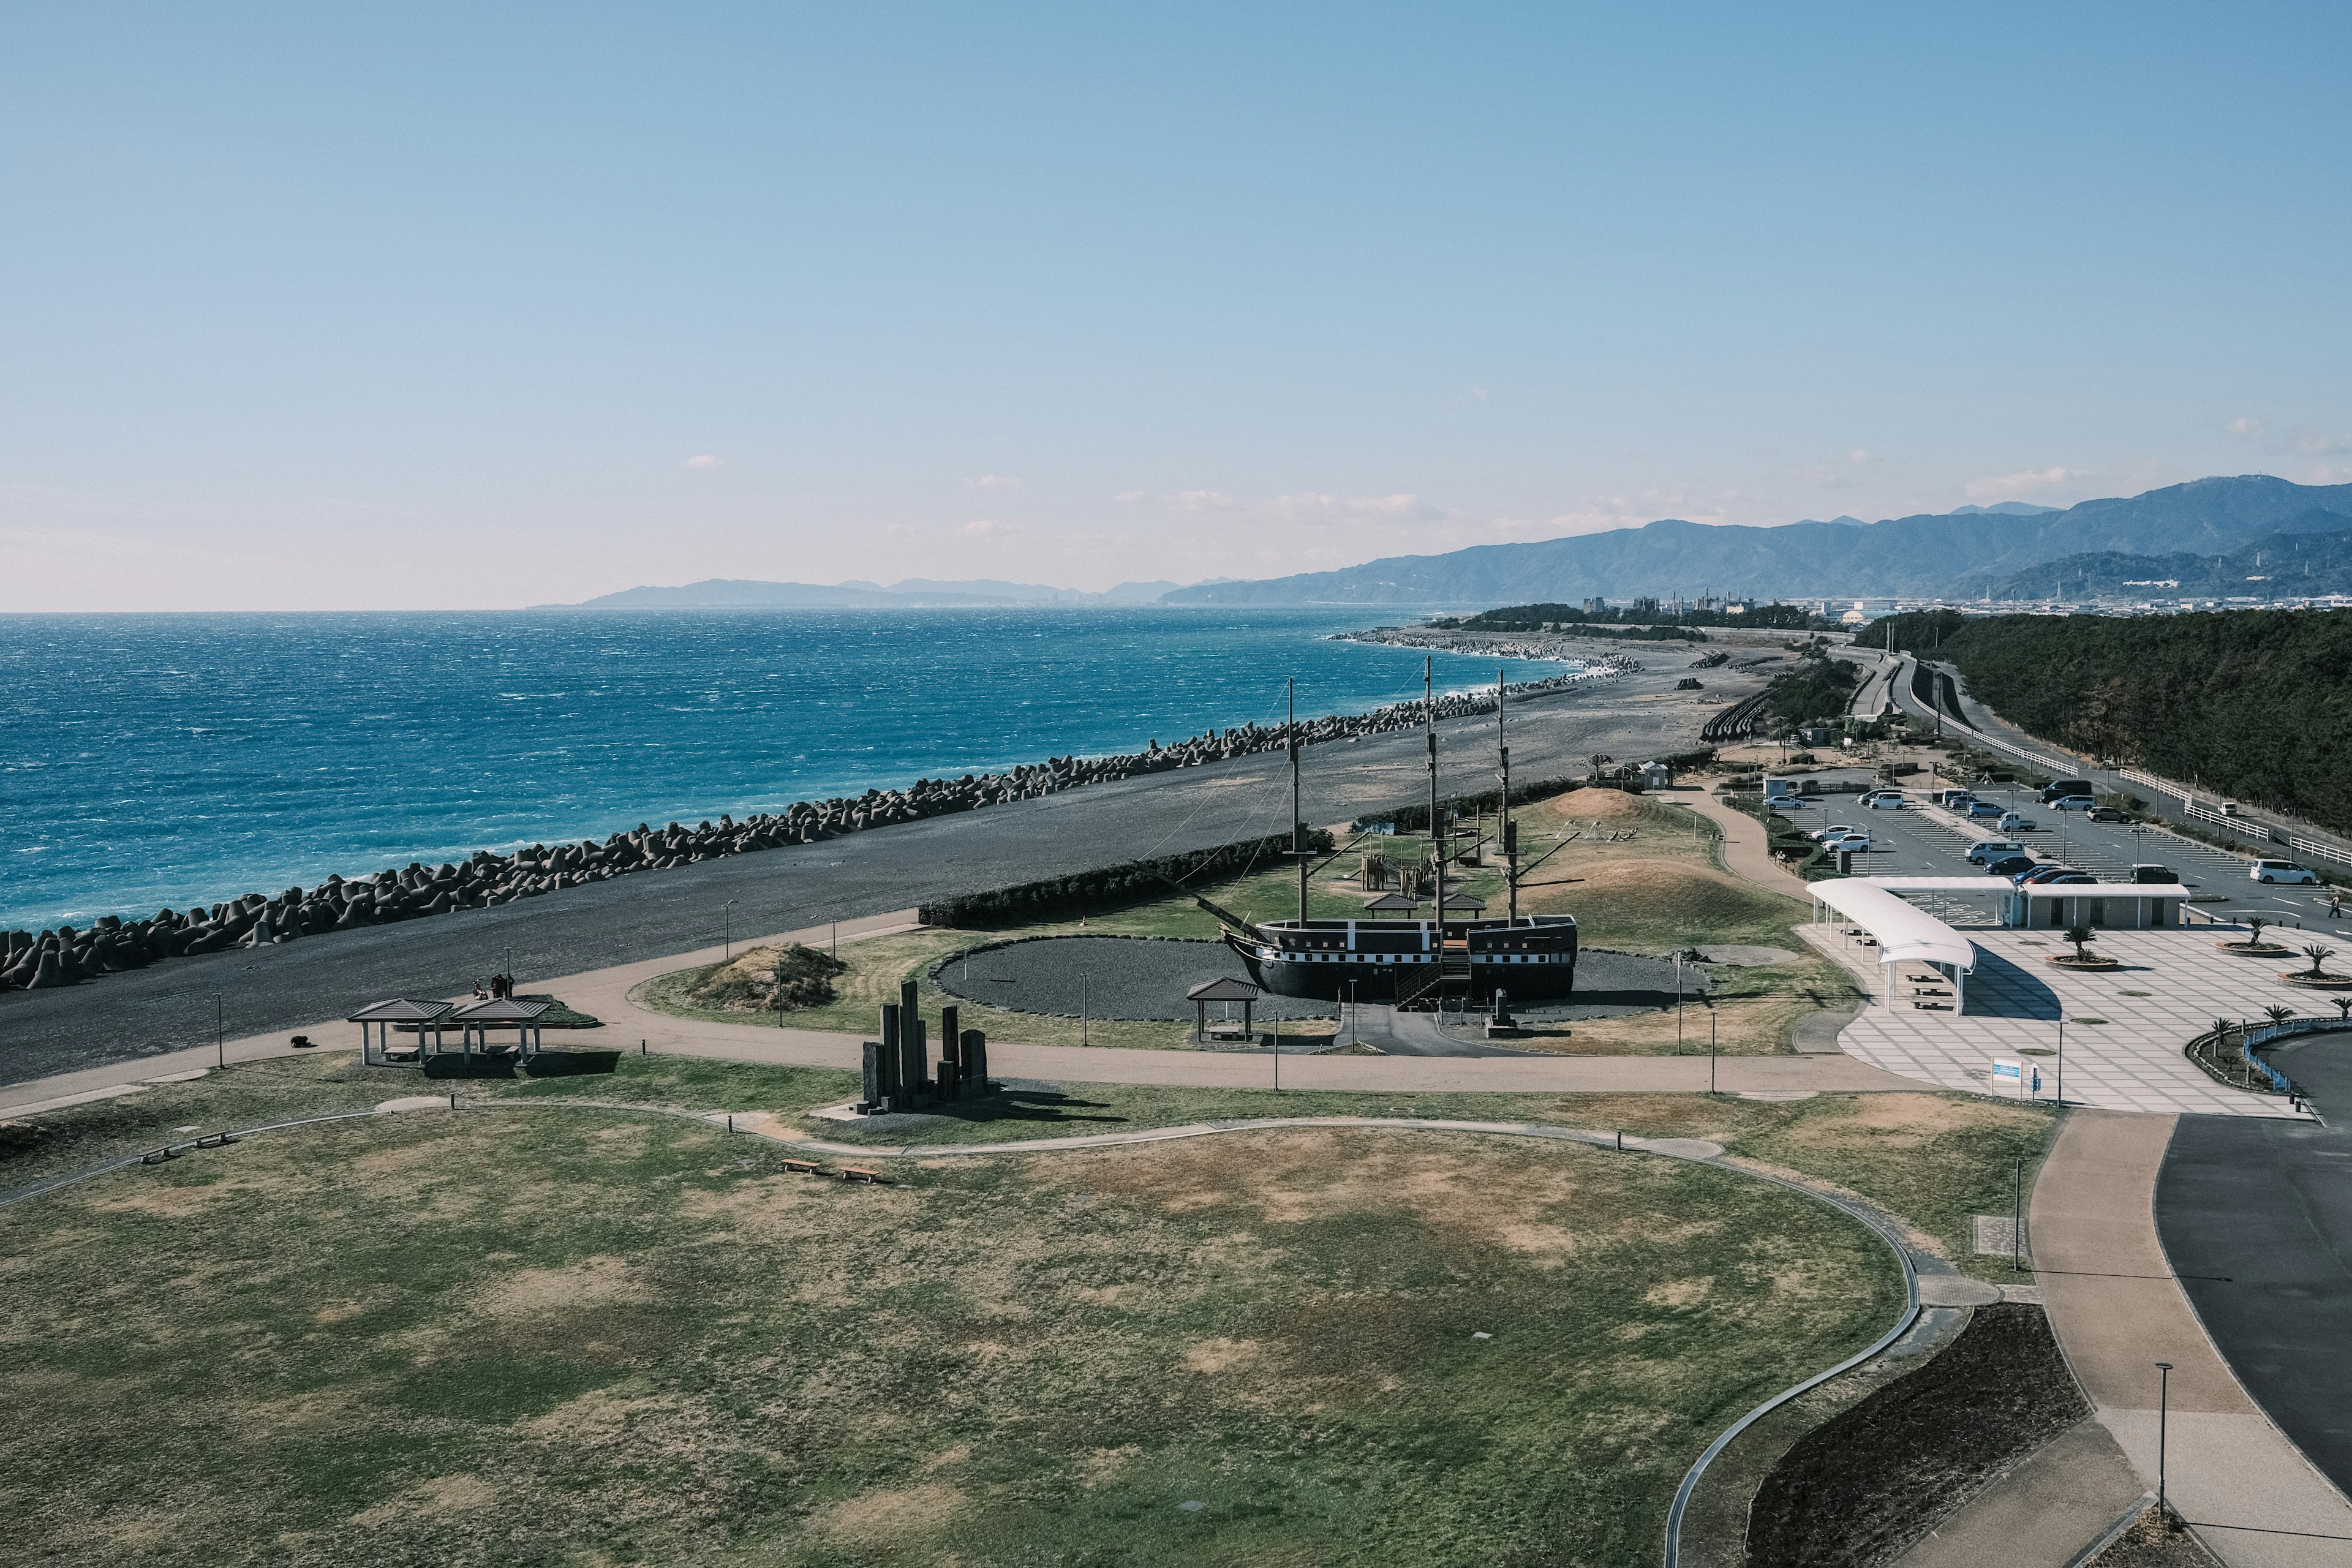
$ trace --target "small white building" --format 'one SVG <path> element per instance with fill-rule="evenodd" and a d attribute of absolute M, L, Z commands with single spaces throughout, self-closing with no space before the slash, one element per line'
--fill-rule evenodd
<path fill-rule="evenodd" d="M 1673 783 L 1672 770 L 1664 763 L 1651 761 L 1641 763 L 1638 770 L 1638 776 L 1644 790 L 1657 790 L 1670 787 Z"/>

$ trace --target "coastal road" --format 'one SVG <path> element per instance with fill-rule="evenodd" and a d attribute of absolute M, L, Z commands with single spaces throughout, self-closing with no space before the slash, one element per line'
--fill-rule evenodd
<path fill-rule="evenodd" d="M 1281 831 L 1289 811 L 1287 763 L 1276 752 L 780 849 L 612 879 L 509 904 L 247 951 L 175 960 L 70 988 L 0 994 L 0 1084 L 157 1056 L 201 1044 L 301 1027 L 391 995 L 454 995 L 495 971 L 515 973 L 529 990 L 540 977 L 576 973 L 697 949 L 719 938 L 723 918 L 739 940 L 898 910 L 954 892 L 985 889 Z M 1686 660 L 1667 653 L 1642 673 L 1513 702 L 1509 716 L 1514 776 L 1521 782 L 1580 773 L 1596 751 L 1626 760 L 1696 748 L 1699 725 L 1723 704 L 1761 688 L 1756 677 L 1714 678 L 1704 695 L 1673 692 Z M 1427 799 L 1422 736 L 1407 731 L 1308 748 L 1305 757 L 1306 816 L 1326 824 Z M 1448 795 L 1494 787 L 1494 726 L 1491 715 L 1439 724 L 1441 787 Z"/>

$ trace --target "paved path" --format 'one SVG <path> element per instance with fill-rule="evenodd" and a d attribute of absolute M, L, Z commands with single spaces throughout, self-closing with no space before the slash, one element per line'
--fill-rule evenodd
<path fill-rule="evenodd" d="M 2079 1110 L 2070 1114 L 2036 1184 L 2031 1212 L 2032 1258 L 2053 1328 L 2096 1413 L 2148 1489 L 2157 1479 L 2158 1361 L 2172 1362 L 2167 1465 L 2169 1499 L 2229 1568 L 2342 1568 L 2352 1560 L 2352 1505 L 2315 1469 L 2250 1399 L 2214 1349 L 2168 1264 L 2158 1237 L 2150 1198 L 2175 1121 L 2171 1117 Z"/>
<path fill-rule="evenodd" d="M 2143 1496 L 2152 1498 L 2104 1425 L 2094 1416 L 2065 1431 L 1954 1514 L 1896 1561 L 1896 1568 L 2065 1568 Z"/>
<path fill-rule="evenodd" d="M 2185 1058 L 2182 1048 L 2215 1017 L 2256 1016 L 2270 1000 L 2311 1000 L 2274 980 L 2284 961 L 2251 961 L 2221 953 L 2211 930 L 2103 931 L 2097 951 L 2124 961 L 2121 969 L 2095 973 L 2056 970 L 2041 960 L 2067 948 L 2054 932 L 1963 927 L 1979 953 L 1977 972 L 1969 978 L 1965 1015 L 1885 1002 L 1874 949 L 1849 948 L 1835 926 L 1805 925 L 1799 934 L 1854 973 L 1873 997 L 1838 1038 L 1845 1053 L 1893 1073 L 1946 1089 L 1986 1092 L 1994 1058 L 2022 1059 L 2043 1074 L 2043 1099 L 2057 1098 L 2060 1058 L 2021 1054 L 2058 1047 L 2060 1016 L 2072 1020 L 2064 1030 L 2063 1087 L 2067 1102 L 2110 1110 L 2304 1120 L 2284 1097 L 2239 1090 L 2215 1081 Z"/>
<path fill-rule="evenodd" d="M 2301 1448 L 2338 1487 L 2352 1491 L 2352 1035 L 2305 1037 L 2271 1054 L 2303 1086 L 2332 1124 L 2184 1119 L 2170 1142 L 2156 1188 L 2155 1213 L 2163 1245 L 2205 1327 L 2237 1375 Z"/>
<path fill-rule="evenodd" d="M 1279 1067 L 1284 1089 L 1368 1091 L 1705 1092 L 1710 1085 L 1706 1056 L 1571 1058 L 1511 1053 L 1490 1057 L 1286 1056 Z M 859 1070 L 861 1036 L 686 1019 L 641 1008 L 627 994 L 643 981 L 678 968 L 718 961 L 722 951 L 713 948 L 529 983 L 604 1021 L 596 1043 L 716 1059 Z M 991 1039 L 991 1068 L 1003 1076 L 1056 1080 L 1213 1088 L 1271 1088 L 1275 1065 L 1269 1054 L 1031 1046 Z M 1916 1091 L 1919 1085 L 1844 1057 L 1725 1057 L 1717 1058 L 1716 1083 L 1722 1092 Z M 217 1053 L 203 1047 L 0 1087 L 0 1111 L 151 1080 L 160 1074 L 212 1067 Z M 229 1040 L 222 1056 L 233 1062 L 291 1054 L 289 1033 L 357 1046 L 355 1027 L 331 1019 L 311 1021 L 290 1031 Z M 841 925 L 845 942 L 910 929 L 913 912 L 901 910 Z M 819 929 L 756 940 L 823 942 L 830 931 Z"/>
<path fill-rule="evenodd" d="M 626 877 L 503 905 L 251 950 L 179 959 L 66 989 L 0 994 L 0 1083 L 189 1048 L 214 1039 L 216 991 L 232 1037 L 288 1033 L 383 995 L 450 995 L 500 968 L 530 982 L 678 953 L 719 935 L 726 902 L 739 931 L 781 931 L 876 914 L 957 891 L 1000 887 L 1158 854 L 1195 850 L 1265 831 L 1287 815 L 1287 760 L 1276 752 L 778 849 Z M 1526 780 L 1580 773 L 1590 753 L 1650 754 L 1688 748 L 1715 706 L 1673 696 L 1678 668 L 1665 668 L 1514 701 L 1510 721 L 1515 766 Z M 1310 821 L 1333 822 L 1426 798 L 1423 737 L 1414 731 L 1310 747 L 1305 757 L 1305 808 Z M 1495 723 L 1489 715 L 1439 724 L 1447 789 L 1478 788 L 1492 768 Z M 1727 699 L 1757 689 L 1760 677 L 1727 678 Z"/>
<path fill-rule="evenodd" d="M 1767 829 L 1758 819 L 1734 808 L 1705 791 L 1676 792 L 1673 803 L 1686 805 L 1713 821 L 1723 831 L 1722 854 L 1727 869 L 1769 890 L 1795 898 L 1804 897 L 1805 883 L 1801 876 L 1770 857 Z"/>

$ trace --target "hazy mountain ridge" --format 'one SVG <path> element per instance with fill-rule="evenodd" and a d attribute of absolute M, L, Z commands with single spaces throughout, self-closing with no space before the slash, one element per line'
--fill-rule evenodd
<path fill-rule="evenodd" d="M 2315 510 L 2294 521 L 2297 525 L 2265 536 L 2221 556 L 2185 552 L 2149 555 L 2099 552 L 2065 556 L 2019 571 L 1966 575 L 1953 583 L 1950 597 L 2021 601 L 2047 598 L 2076 600 L 2097 597 L 2212 597 L 2324 595 L 2352 592 L 2352 517 Z"/>
<path fill-rule="evenodd" d="M 1639 527 L 1522 544 L 1477 546 L 1437 555 L 1393 557 L 1340 570 L 1252 582 L 1195 585 L 1166 595 L 1170 604 L 1264 605 L 1331 604 L 1465 605 L 1710 593 L 1762 598 L 1850 595 L 1949 595 L 1957 579 L 1977 581 L 2075 554 L 2228 554 L 2270 533 L 2340 527 L 2352 519 L 2352 485 L 2308 487 L 2268 476 L 2203 479 L 2133 497 L 2095 500 L 2065 510 L 1925 514 L 1872 523 L 1803 522 L 1774 527 L 1706 525 L 1667 519 Z"/>
<path fill-rule="evenodd" d="M 656 609 L 999 607 L 1017 605 L 1137 605 L 1155 603 L 1178 585 L 1171 582 L 1125 583 L 1100 593 L 989 580 L 950 582 L 909 579 L 884 587 L 857 579 L 830 585 L 746 580 L 709 579 L 677 586 L 637 586 L 575 604 L 532 606 L 542 609 Z"/>

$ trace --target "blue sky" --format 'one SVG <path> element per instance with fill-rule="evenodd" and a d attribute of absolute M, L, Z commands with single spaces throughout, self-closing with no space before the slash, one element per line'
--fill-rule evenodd
<path fill-rule="evenodd" d="M 16 6 L 0 20 L 0 609 L 513 605 L 714 575 L 819 581 L 990 576 L 1099 588 L 1126 578 L 1252 576 L 1674 517 L 1760 523 L 2124 493 L 2215 471 L 2352 480 L 2347 11 L 2314 6 L 1376 7 L 182 6 Z"/>

